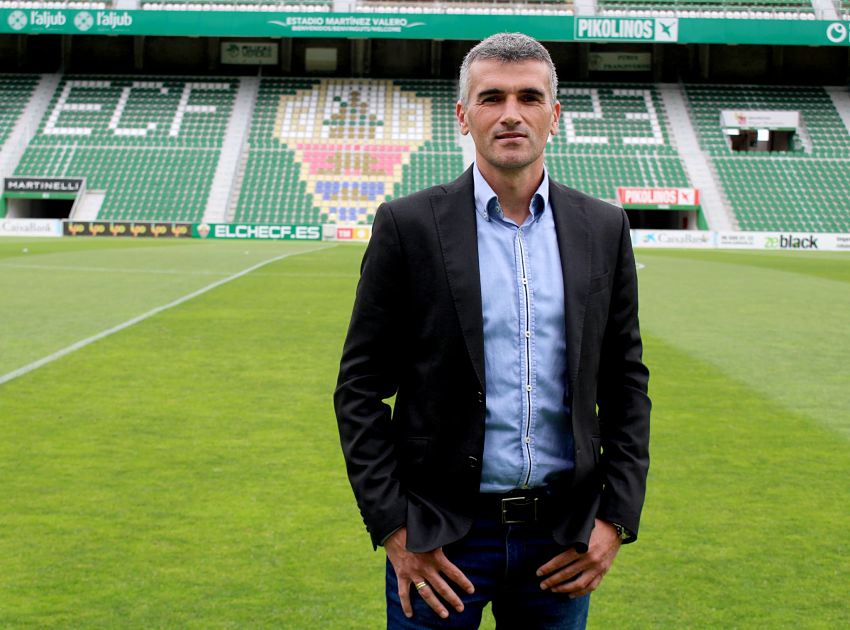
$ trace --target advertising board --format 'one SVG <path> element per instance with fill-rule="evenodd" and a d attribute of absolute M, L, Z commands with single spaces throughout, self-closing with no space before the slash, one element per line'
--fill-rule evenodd
<path fill-rule="evenodd" d="M 197 238 L 208 239 L 253 240 L 321 240 L 322 236 L 321 225 L 282 225 L 272 224 L 268 225 L 240 224 L 213 224 L 201 223 L 193 226 L 192 235 Z"/>
<path fill-rule="evenodd" d="M 221 58 L 221 63 L 235 65 L 276 65 L 278 62 L 278 43 L 247 41 L 226 41 L 220 43 Z"/>
<path fill-rule="evenodd" d="M 62 237 L 62 222 L 58 220 L 48 219 L 0 219 L 0 236 L 29 237 Z"/>
<path fill-rule="evenodd" d="M 652 188 L 630 187 L 618 187 L 618 199 L 623 208 L 636 209 L 675 209 L 692 210 L 699 207 L 699 190 L 692 188 Z"/>
<path fill-rule="evenodd" d="M 833 251 L 850 250 L 850 235 L 831 233 L 775 232 L 717 232 L 717 247 L 725 249 L 753 249 L 776 250 L 816 251 Z"/>
<path fill-rule="evenodd" d="M 651 70 L 652 64 L 652 53 L 637 52 L 633 53 L 619 52 L 590 52 L 588 55 L 588 70 L 593 71 L 624 72 L 647 72 Z"/>
<path fill-rule="evenodd" d="M 3 194 L 7 197 L 30 198 L 75 198 L 82 188 L 84 182 L 83 178 L 67 178 L 55 177 L 51 178 L 41 177 L 4 177 Z"/>
<path fill-rule="evenodd" d="M 669 248 L 691 248 L 708 249 L 715 247 L 715 232 L 692 230 L 652 230 L 636 229 L 631 231 L 632 243 L 634 247 Z"/>
<path fill-rule="evenodd" d="M 372 226 L 370 225 L 347 226 L 330 224 L 323 225 L 323 240 L 331 241 L 356 242 L 368 242 L 371 236 Z"/>
<path fill-rule="evenodd" d="M 161 35 L 225 37 L 318 38 L 365 38 L 477 40 L 498 32 L 521 31 L 542 41 L 570 41 L 803 45 L 818 46 L 850 46 L 850 22 L 837 20 L 737 19 L 682 17 L 651 18 L 647 17 L 575 16 L 565 14 L 547 15 L 412 13 L 281 12 L 269 11 L 168 11 L 22 7 L 0 10 L 0 33 L 15 34 L 102 35 Z"/>
<path fill-rule="evenodd" d="M 70 220 L 63 222 L 63 235 L 68 236 L 143 238 L 190 238 L 192 224 L 181 222 L 155 222 L 133 221 L 76 221 Z"/>
<path fill-rule="evenodd" d="M 662 248 L 736 249 L 786 251 L 850 251 L 850 234 L 789 232 L 749 232 L 681 230 L 643 230 L 637 229 L 631 231 L 633 247 Z"/>

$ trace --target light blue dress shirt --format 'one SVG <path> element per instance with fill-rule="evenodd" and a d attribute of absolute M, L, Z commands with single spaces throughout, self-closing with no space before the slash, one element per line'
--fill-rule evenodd
<path fill-rule="evenodd" d="M 563 274 L 549 194 L 548 173 L 544 170 L 543 181 L 532 198 L 529 217 L 520 226 L 505 217 L 495 194 L 475 164 L 473 169 L 479 264 L 482 298 L 486 391 L 485 440 L 480 491 L 490 493 L 502 493 L 515 489 L 545 486 L 574 468 L 573 439 L 567 402 L 567 363 Z"/>

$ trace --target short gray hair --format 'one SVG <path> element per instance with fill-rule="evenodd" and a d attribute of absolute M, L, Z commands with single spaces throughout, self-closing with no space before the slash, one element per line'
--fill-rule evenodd
<path fill-rule="evenodd" d="M 536 40 L 522 33 L 497 33 L 481 41 L 468 52 L 461 65 L 459 76 L 459 96 L 465 107 L 469 97 L 469 70 L 473 62 L 480 60 L 493 60 L 505 63 L 516 63 L 526 61 L 540 61 L 548 65 L 550 76 L 550 88 L 551 96 L 553 103 L 557 98 L 557 87 L 558 83 L 556 70 L 549 53 L 545 47 Z"/>

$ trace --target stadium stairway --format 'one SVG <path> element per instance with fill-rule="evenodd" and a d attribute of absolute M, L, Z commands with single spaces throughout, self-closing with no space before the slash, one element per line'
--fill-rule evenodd
<path fill-rule="evenodd" d="M 839 16 L 836 7 L 833 3 L 834 0 L 812 0 L 812 6 L 818 19 L 823 20 L 838 20 Z"/>
<path fill-rule="evenodd" d="M 235 193 L 238 168 L 249 131 L 259 88 L 259 79 L 255 77 L 241 77 L 235 98 L 233 109 L 225 131 L 222 147 L 202 221 L 209 223 L 223 222 L 227 220 L 230 199 Z"/>
<path fill-rule="evenodd" d="M 598 9 L 596 0 L 573 0 L 573 8 L 575 16 L 592 16 L 597 15 Z"/>
<path fill-rule="evenodd" d="M 845 127 L 850 135 L 850 94 L 846 86 L 825 86 L 825 89 L 830 97 Z"/>
<path fill-rule="evenodd" d="M 225 216 L 225 222 L 234 222 L 236 213 L 239 206 L 241 193 L 250 154 L 251 145 L 248 137 L 246 137 L 243 142 L 231 185 L 229 198 Z"/>
<path fill-rule="evenodd" d="M 700 147 L 699 141 L 692 124 L 690 114 L 680 84 L 658 84 L 659 92 L 670 122 L 670 130 L 684 167 L 694 187 L 699 189 L 701 208 L 711 230 L 737 230 L 737 224 L 722 193 L 707 157 Z"/>
<path fill-rule="evenodd" d="M 21 114 L 14 125 L 6 141 L 0 149 L 0 178 L 11 176 L 30 142 L 36 134 L 41 120 L 50 104 L 52 97 L 58 86 L 62 76 L 58 74 L 45 74 L 40 76 Z"/>

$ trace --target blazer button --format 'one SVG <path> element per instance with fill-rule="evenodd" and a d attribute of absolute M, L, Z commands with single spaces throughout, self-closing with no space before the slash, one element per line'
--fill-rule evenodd
<path fill-rule="evenodd" d="M 479 459 L 473 456 L 469 456 L 468 459 L 468 466 L 473 469 L 477 469 L 479 466 Z"/>
<path fill-rule="evenodd" d="M 479 391 L 477 393 L 477 399 L 479 403 L 484 403 L 484 396 L 483 392 Z"/>

